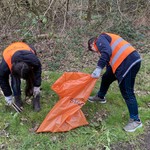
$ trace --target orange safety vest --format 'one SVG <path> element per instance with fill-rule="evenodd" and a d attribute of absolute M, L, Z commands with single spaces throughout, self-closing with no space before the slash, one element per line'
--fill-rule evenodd
<path fill-rule="evenodd" d="M 25 50 L 33 52 L 35 55 L 35 53 L 26 43 L 22 42 L 16 42 L 11 44 L 4 50 L 3 55 L 3 57 L 9 68 L 11 71 L 12 65 L 11 59 L 15 52 L 22 50 Z"/>
<path fill-rule="evenodd" d="M 110 45 L 112 50 L 112 54 L 110 60 L 110 62 L 109 62 L 112 68 L 113 72 L 114 74 L 116 70 L 123 61 L 128 55 L 134 51 L 135 51 L 135 48 L 129 43 L 125 40 L 119 36 L 114 34 L 109 33 L 105 33 L 110 36 L 112 40 L 111 41 Z"/>

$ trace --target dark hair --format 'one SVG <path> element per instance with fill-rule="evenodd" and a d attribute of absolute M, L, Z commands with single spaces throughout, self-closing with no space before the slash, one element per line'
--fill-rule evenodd
<path fill-rule="evenodd" d="M 33 87 L 34 77 L 33 70 L 27 63 L 23 62 L 16 62 L 18 63 L 14 63 L 12 66 L 12 75 L 16 78 L 24 78 L 22 79 L 26 80 L 25 95 L 28 96 L 32 96 L 33 94 Z"/>
<path fill-rule="evenodd" d="M 30 69 L 28 65 L 26 64 L 28 63 L 22 62 L 16 62 L 18 63 L 13 63 L 12 68 L 12 73 L 15 77 L 24 78 L 22 79 L 27 79 L 29 75 Z"/>
<path fill-rule="evenodd" d="M 92 47 L 91 46 L 93 42 L 97 39 L 97 37 L 93 37 L 89 39 L 88 42 L 88 50 L 92 51 Z"/>

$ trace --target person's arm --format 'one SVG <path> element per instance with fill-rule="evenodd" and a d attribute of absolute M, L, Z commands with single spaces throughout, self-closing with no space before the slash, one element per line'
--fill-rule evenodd
<path fill-rule="evenodd" d="M 96 44 L 98 48 L 98 50 L 99 50 L 101 55 L 98 61 L 97 66 L 99 66 L 102 70 L 107 64 L 108 66 L 108 64 L 110 60 L 110 58 L 112 54 L 112 52 L 110 44 L 107 39 L 106 39 L 104 35 L 101 35 L 98 39 Z"/>
<path fill-rule="evenodd" d="M 42 68 L 41 63 L 37 56 L 33 54 L 34 55 L 28 57 L 32 57 L 31 64 L 31 65 L 33 68 L 35 80 L 34 81 L 34 86 L 37 87 L 41 86 L 41 78 Z"/>
<path fill-rule="evenodd" d="M 31 63 L 30 61 L 32 68 L 33 66 L 34 76 L 34 81 L 33 96 L 36 98 L 40 93 L 41 79 L 41 74 L 42 70 L 41 72 L 42 68 L 41 70 L 41 65 L 40 61 L 36 55 L 32 55 L 28 57 L 24 60 L 27 60 L 29 58 L 28 62 L 29 61 L 31 60 Z"/>
<path fill-rule="evenodd" d="M 111 54 L 112 56 L 112 51 L 110 45 L 110 44 L 107 39 L 106 39 L 104 35 L 100 35 L 102 36 L 99 36 L 97 41 L 96 44 L 99 51 L 101 55 L 98 61 L 96 69 L 94 70 L 91 76 L 94 78 L 99 78 L 102 70 L 107 64 L 108 66 L 108 64 L 110 60 Z"/>
<path fill-rule="evenodd" d="M 2 90 L 5 97 L 8 97 L 12 95 L 12 91 L 10 86 L 9 79 L 10 72 L 9 68 L 7 64 L 4 60 L 3 58 L 2 61 L 0 65 L 0 86 Z"/>

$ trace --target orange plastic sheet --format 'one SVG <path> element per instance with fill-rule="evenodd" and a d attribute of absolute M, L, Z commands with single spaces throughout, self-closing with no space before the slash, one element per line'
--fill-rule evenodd
<path fill-rule="evenodd" d="M 52 89 L 59 95 L 59 100 L 51 110 L 46 117 L 38 129 L 37 132 L 61 132 L 68 131 L 75 128 L 80 126 L 87 125 L 88 123 L 82 111 L 81 110 L 82 107 L 86 102 L 97 80 L 92 78 L 90 74 L 87 74 L 79 72 L 66 72 L 52 85 Z"/>

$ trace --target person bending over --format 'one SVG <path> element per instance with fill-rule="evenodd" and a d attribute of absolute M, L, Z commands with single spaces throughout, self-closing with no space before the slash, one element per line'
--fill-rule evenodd
<path fill-rule="evenodd" d="M 2 57 L 3 56 L 2 60 L 0 64 L 0 86 L 5 97 L 5 99 L 8 105 L 12 105 L 13 101 L 13 96 L 14 98 L 14 103 L 20 108 L 22 108 L 23 104 L 23 102 L 21 98 L 21 79 L 23 79 L 26 81 L 25 94 L 27 96 L 33 96 L 33 105 L 34 111 L 40 111 L 41 107 L 40 106 L 40 96 L 41 76 L 41 65 L 40 61 L 37 56 L 34 48 L 24 42 L 14 42 L 4 49 Z"/>
<path fill-rule="evenodd" d="M 130 117 L 129 122 L 124 128 L 125 131 L 132 132 L 136 130 L 138 128 L 142 127 L 142 124 L 139 117 L 138 112 L 138 106 L 136 98 L 134 93 L 134 89 L 135 79 L 138 72 L 140 68 L 141 63 L 141 59 L 139 54 L 133 46 L 128 42 L 118 35 L 110 33 L 103 33 L 98 36 L 90 39 L 89 38 L 88 45 L 88 49 L 93 52 L 96 52 L 100 54 L 100 58 L 98 61 L 96 69 L 93 72 L 91 76 L 94 78 L 99 78 L 102 70 L 105 66 L 106 67 L 106 71 L 102 76 L 101 85 L 99 90 L 95 96 L 91 97 L 89 97 L 88 101 L 93 102 L 95 102 L 106 103 L 106 99 L 105 96 L 111 83 L 116 80 L 117 80 L 119 85 L 120 91 L 125 101 L 128 108 Z"/>

